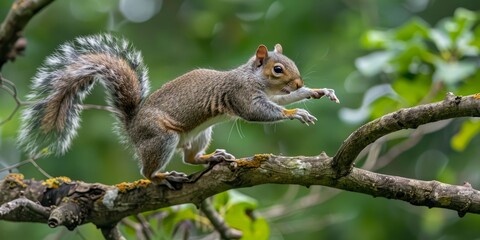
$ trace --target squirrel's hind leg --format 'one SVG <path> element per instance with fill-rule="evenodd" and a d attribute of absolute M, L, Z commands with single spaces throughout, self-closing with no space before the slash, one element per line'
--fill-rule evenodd
<path fill-rule="evenodd" d="M 231 161 L 235 159 L 233 155 L 228 153 L 223 149 L 218 149 L 213 152 L 209 154 L 205 154 L 205 150 L 206 150 L 209 144 L 211 139 L 212 127 L 210 127 L 200 133 L 190 141 L 187 145 L 183 147 L 183 159 L 185 163 L 194 164 L 204 164 L 215 163 L 223 161 Z"/>
<path fill-rule="evenodd" d="M 185 173 L 177 172 L 173 171 L 169 172 L 162 172 L 163 169 L 168 163 L 172 157 L 179 141 L 179 135 L 173 131 L 165 130 L 159 126 L 153 128 L 150 126 L 143 130 L 150 132 L 150 138 L 137 141 L 137 154 L 142 162 L 141 164 L 142 168 L 141 171 L 142 175 L 156 184 L 160 185 L 164 185 L 172 189 L 177 189 L 176 184 L 190 181 Z"/>

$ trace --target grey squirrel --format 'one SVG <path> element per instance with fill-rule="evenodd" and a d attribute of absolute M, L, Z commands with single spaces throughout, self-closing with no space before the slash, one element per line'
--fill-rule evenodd
<path fill-rule="evenodd" d="M 101 82 L 106 89 L 108 104 L 113 108 L 119 123 L 119 128 L 125 135 L 128 143 L 134 147 L 136 155 L 140 161 L 141 174 L 153 182 L 171 187 L 171 183 L 188 181 L 186 175 L 178 172 L 161 172 L 171 158 L 176 149 L 181 149 L 184 162 L 192 164 L 202 164 L 227 160 L 234 160 L 234 156 L 223 150 L 217 150 L 210 154 L 204 154 L 211 140 L 212 128 L 216 123 L 230 119 L 239 118 L 253 122 L 274 122 L 287 119 L 296 119 L 308 125 L 318 120 L 304 109 L 285 109 L 284 105 L 310 98 L 320 98 L 324 96 L 338 103 L 339 101 L 332 89 L 311 89 L 306 87 L 294 62 L 284 55 L 280 44 L 276 44 L 273 51 L 269 52 L 264 45 L 260 45 L 252 58 L 242 65 L 229 71 L 198 69 L 189 72 L 165 84 L 159 89 L 149 95 L 149 84 L 146 67 L 143 62 L 141 53 L 133 48 L 131 44 L 124 39 L 108 34 L 102 34 L 78 38 L 61 46 L 57 52 L 48 57 L 33 79 L 32 92 L 29 96 L 29 100 L 34 102 L 23 112 L 19 142 L 30 154 L 35 154 L 41 149 L 48 148 L 48 152 L 59 154 L 66 152 L 79 126 L 82 102 L 97 81 Z"/>

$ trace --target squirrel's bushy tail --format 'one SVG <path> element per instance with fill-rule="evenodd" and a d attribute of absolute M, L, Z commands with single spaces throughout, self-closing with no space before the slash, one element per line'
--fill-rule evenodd
<path fill-rule="evenodd" d="M 132 47 L 126 40 L 106 34 L 77 38 L 72 42 L 62 45 L 56 52 L 47 58 L 43 66 L 33 79 L 32 92 L 28 97 L 33 103 L 23 112 L 21 131 L 19 137 L 19 142 L 26 150 L 32 154 L 38 153 L 38 150 L 47 148 L 50 153 L 62 154 L 67 150 L 79 124 L 82 101 L 92 88 L 95 82 L 99 80 L 106 87 L 108 104 L 115 109 L 115 114 L 123 126 L 127 127 L 135 115 L 140 105 L 148 94 L 149 84 L 146 67 L 143 62 L 141 54 Z"/>

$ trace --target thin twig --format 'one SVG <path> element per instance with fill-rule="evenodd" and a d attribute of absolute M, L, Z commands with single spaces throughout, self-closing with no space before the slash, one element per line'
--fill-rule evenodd
<path fill-rule="evenodd" d="M 28 163 L 31 163 L 32 159 L 36 159 L 41 157 L 44 156 L 39 154 L 41 153 L 34 155 L 32 158 L 21 161 L 15 164 L 9 166 L 2 169 L 0 169 L 0 172 L 7 171 L 11 171 L 11 170 L 19 167 L 24 165 Z"/>
<path fill-rule="evenodd" d="M 427 134 L 438 131 L 448 126 L 452 122 L 451 118 L 434 123 L 423 125 L 417 128 L 411 135 L 411 137 L 400 143 L 391 148 L 388 152 L 378 158 L 378 160 L 372 169 L 373 170 L 377 170 L 386 166 L 395 159 L 402 153 L 417 145 L 418 142 Z"/>
<path fill-rule="evenodd" d="M 42 157 L 46 155 L 42 153 L 38 153 L 36 154 L 30 158 L 19 162 L 15 164 L 9 166 L 2 169 L 0 169 L 0 172 L 9 171 L 24 165 L 30 163 L 36 167 L 42 174 L 48 178 L 52 178 L 52 176 L 50 175 L 44 170 L 35 162 L 36 160 L 41 158 Z"/>
<path fill-rule="evenodd" d="M 243 234 L 238 230 L 231 228 L 227 225 L 222 217 L 214 208 L 212 203 L 211 198 L 207 198 L 200 204 L 200 208 L 202 212 L 203 212 L 213 225 L 220 235 L 222 239 L 237 239 L 241 238 Z"/>
<path fill-rule="evenodd" d="M 146 240 L 146 238 L 143 232 L 142 226 L 138 223 L 131 220 L 127 218 L 123 218 L 121 221 L 121 223 L 125 225 L 125 226 L 134 230 L 135 231 L 136 239 L 139 240 Z"/>
<path fill-rule="evenodd" d="M 297 199 L 292 202 L 284 203 L 272 206 L 262 211 L 262 216 L 269 219 L 273 219 L 284 218 L 298 212 L 320 204 L 325 202 L 331 199 L 340 193 L 340 191 L 336 190 L 327 189 L 322 187 L 315 187 L 314 189 L 312 185 L 312 190 L 310 194 Z M 324 189 L 328 191 L 314 191 L 317 189 Z"/>
<path fill-rule="evenodd" d="M 135 217 L 139 223 L 139 226 L 141 231 L 145 237 L 146 240 L 148 240 L 153 239 L 154 235 L 153 231 L 151 226 L 144 216 L 141 214 L 136 214 Z"/>
<path fill-rule="evenodd" d="M 101 226 L 100 228 L 103 235 L 106 240 L 126 240 L 126 239 L 121 233 L 118 227 L 118 224 L 114 224 L 114 225 L 105 226 Z"/>
<path fill-rule="evenodd" d="M 37 168 L 45 177 L 50 178 L 54 178 L 50 175 L 37 164 L 35 160 L 39 158 L 33 158 L 33 157 L 29 159 L 29 162 Z"/>
<path fill-rule="evenodd" d="M 16 105 L 14 109 L 6 119 L 0 122 L 0 126 L 10 121 L 13 117 L 19 110 L 21 106 L 26 106 L 31 105 L 35 102 L 27 101 L 22 101 L 18 96 L 16 85 L 11 81 L 5 78 L 0 74 L 0 89 L 2 89 L 10 95 L 11 95 L 16 103 Z M 83 104 L 81 109 L 85 109 L 104 110 L 112 113 L 116 113 L 115 109 L 113 107 L 107 106 L 98 105 L 90 104 Z"/>
<path fill-rule="evenodd" d="M 426 135 L 430 133 L 438 131 L 448 126 L 452 119 L 448 119 L 437 122 L 423 125 L 412 131 L 406 130 L 389 134 L 380 138 L 373 143 L 368 146 L 358 155 L 357 159 L 360 159 L 367 155 L 367 159 L 362 166 L 363 169 L 370 170 L 377 170 L 386 166 L 404 152 L 415 146 Z M 395 140 L 401 138 L 405 138 L 403 141 L 397 144 L 390 149 L 384 154 L 380 155 L 383 145 L 390 141 Z"/>
<path fill-rule="evenodd" d="M 24 165 L 28 163 L 30 163 L 30 159 L 26 159 L 28 160 L 24 160 L 17 163 L 1 169 L 0 168 L 0 172 L 9 171 L 13 170 L 14 169 Z"/>
<path fill-rule="evenodd" d="M 16 103 L 16 105 L 14 109 L 6 119 L 0 122 L 0 126 L 7 122 L 11 120 L 15 114 L 24 103 L 20 100 L 18 96 L 16 87 L 14 83 L 2 77 L 4 76 L 0 75 L 0 88 L 7 92 L 7 93 L 11 95 Z"/>

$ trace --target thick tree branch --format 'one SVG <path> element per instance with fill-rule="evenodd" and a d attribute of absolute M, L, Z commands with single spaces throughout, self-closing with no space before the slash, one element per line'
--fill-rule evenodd
<path fill-rule="evenodd" d="M 480 115 L 480 94 L 464 97 L 456 97 L 449 93 L 446 100 L 437 103 L 424 105 L 392 113 L 365 125 L 351 135 L 340 149 L 336 159 L 323 154 L 315 157 L 289 157 L 270 155 L 257 155 L 251 158 L 239 159 L 232 162 L 223 162 L 190 176 L 191 181 L 182 185 L 180 190 L 173 190 L 153 184 L 147 180 L 140 180 L 133 183 L 123 183 L 112 186 L 72 181 L 66 178 L 54 178 L 43 181 L 25 180 L 20 174 L 10 174 L 0 182 L 0 220 L 39 222 L 47 223 L 52 227 L 63 225 L 70 230 L 81 224 L 92 223 L 101 229 L 105 237 L 116 239 L 120 238 L 116 224 L 123 218 L 130 215 L 179 204 L 192 203 L 198 206 L 208 197 L 230 189 L 248 187 L 267 183 L 284 184 L 294 184 L 306 186 L 319 185 L 391 199 L 396 199 L 408 202 L 414 205 L 450 209 L 458 212 L 460 217 L 467 213 L 480 213 L 480 191 L 474 189 L 468 184 L 461 186 L 447 184 L 436 181 L 424 181 L 375 173 L 350 166 L 363 146 L 383 135 L 399 129 L 416 127 L 422 124 L 448 118 Z M 348 170 L 343 177 L 338 177 L 339 169 Z M 31 200 L 24 204 L 18 204 L 19 200 L 25 198 Z M 351 141 L 357 141 L 358 146 L 353 145 Z"/>
<path fill-rule="evenodd" d="M 54 0 L 16 0 L 13 4 L 8 14 L 0 26 L 0 69 L 9 60 L 15 59 L 16 55 L 24 49 L 26 44 L 25 40 L 21 38 L 21 32 L 32 17 L 43 8 Z"/>
<path fill-rule="evenodd" d="M 352 169 L 357 155 L 367 146 L 376 140 L 385 135 L 402 129 L 415 128 L 423 124 L 451 118 L 468 117 L 480 117 L 480 94 L 463 97 L 453 95 L 452 93 L 448 93 L 444 101 L 428 104 L 418 106 L 399 110 L 372 121 L 364 125 L 352 133 L 342 145 L 339 149 L 334 157 L 333 167 L 335 168 L 338 178 L 347 175 Z"/>
<path fill-rule="evenodd" d="M 305 186 L 320 185 L 392 199 L 403 200 L 415 205 L 444 208 L 457 211 L 461 216 L 466 213 L 480 213 L 480 191 L 474 189 L 469 186 L 458 186 L 432 181 L 424 181 L 380 174 L 356 168 L 353 168 L 350 174 L 340 179 L 336 178 L 336 172 L 332 165 L 332 158 L 323 154 L 316 157 L 285 157 L 270 155 L 257 155 L 250 159 L 241 159 L 234 162 L 217 164 L 195 182 L 184 184 L 181 190 L 171 190 L 163 186 L 157 186 L 145 180 L 141 180 L 134 183 L 124 183 L 113 186 L 98 184 L 90 184 L 59 179 L 50 179 L 46 181 L 23 180 L 17 175 L 10 175 L 0 182 L 0 191 L 9 193 L 1 197 L 2 208 L 10 202 L 15 200 L 23 193 L 31 193 L 26 197 L 45 207 L 53 208 L 48 219 L 43 216 L 35 219 L 39 222 L 48 222 L 50 226 L 64 225 L 71 230 L 77 225 L 91 222 L 103 229 L 109 229 L 124 217 L 134 214 L 169 206 L 187 203 L 200 204 L 203 199 L 229 189 L 246 187 L 269 183 L 284 184 L 297 184 Z M 7 214 L 0 214 L 0 219 L 16 221 L 32 221 L 33 208 L 27 207 L 17 211 L 12 211 Z M 56 225 L 50 224 L 53 218 Z M 43 189 L 39 191 L 38 187 L 42 185 Z M 77 204 L 76 208 L 71 206 Z"/>

